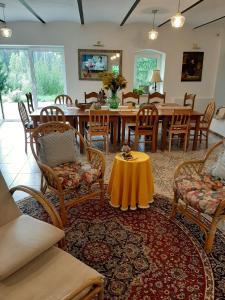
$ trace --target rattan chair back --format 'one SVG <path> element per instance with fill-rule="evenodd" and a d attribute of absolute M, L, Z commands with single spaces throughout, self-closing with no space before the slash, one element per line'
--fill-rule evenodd
<path fill-rule="evenodd" d="M 29 114 L 30 114 L 34 111 L 33 100 L 32 93 L 30 92 L 28 93 L 26 93 L 27 105 Z"/>
<path fill-rule="evenodd" d="M 158 92 L 155 92 L 151 94 L 149 92 L 148 97 L 148 103 L 150 104 L 165 103 L 166 95 L 165 91 L 163 94 L 162 94 Z"/>
<path fill-rule="evenodd" d="M 209 128 L 214 114 L 215 112 L 215 101 L 211 101 L 207 106 L 205 110 L 204 115 L 201 121 L 201 123 L 203 123 L 205 128 Z"/>
<path fill-rule="evenodd" d="M 139 104 L 140 100 L 140 95 L 134 92 L 129 92 L 125 93 L 122 93 L 122 105 L 127 104 L 125 103 L 130 103 Z M 130 99 L 129 100 L 125 102 L 124 100 L 126 99 Z"/>
<path fill-rule="evenodd" d="M 186 106 L 190 106 L 192 109 L 193 111 L 194 109 L 196 94 L 191 94 L 185 93 L 184 98 L 183 105 Z"/>
<path fill-rule="evenodd" d="M 87 103 L 88 101 L 86 100 L 91 99 L 93 100 L 91 101 L 88 102 L 95 102 L 98 101 L 99 94 L 96 92 L 85 93 L 87 92 L 84 93 L 85 99 L 85 103 Z"/>

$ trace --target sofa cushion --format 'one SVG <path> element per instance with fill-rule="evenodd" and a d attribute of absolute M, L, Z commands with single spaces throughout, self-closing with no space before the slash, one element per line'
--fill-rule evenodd
<path fill-rule="evenodd" d="M 209 215 L 213 215 L 216 211 L 217 208 L 223 199 L 225 199 L 225 189 L 215 190 L 217 191 L 209 190 L 197 190 L 188 192 L 185 198 L 189 205 L 201 212 Z"/>
<path fill-rule="evenodd" d="M 192 175 L 182 175 L 177 177 L 175 181 L 175 189 L 179 197 L 191 206 L 201 212 L 208 214 L 213 215 L 221 201 L 225 198 L 225 187 L 224 182 L 208 173 L 203 173 L 199 175 L 198 174 Z"/>
<path fill-rule="evenodd" d="M 82 185 L 89 185 L 95 182 L 99 178 L 100 174 L 100 170 L 92 168 L 92 167 L 88 162 L 84 163 L 79 162 L 75 162 L 71 163 L 65 163 L 53 168 L 54 171 L 59 178 L 62 185 L 62 188 L 65 189 L 75 188 Z"/>
<path fill-rule="evenodd" d="M 86 293 L 93 287 L 93 283 L 97 283 L 103 281 L 103 276 L 96 271 L 62 250 L 55 247 L 52 247 L 31 262 L 17 272 L 12 275 L 1 282 L 0 283 L 0 293 L 2 299 L 13 300 L 17 299 L 30 300 L 56 300 L 69 299 L 78 300 L 85 296 Z"/>
<path fill-rule="evenodd" d="M 2 280 L 10 275 L 28 263 L 40 254 L 55 244 L 59 241 L 64 237 L 64 232 L 61 230 L 47 223 L 38 220 L 26 215 L 22 215 L 8 223 L 0 227 L 0 280 Z"/>
<path fill-rule="evenodd" d="M 76 156 L 75 137 L 74 130 L 71 129 L 66 131 L 62 133 L 60 132 L 56 132 L 50 133 L 38 138 L 38 142 L 40 146 L 40 153 L 39 153 L 41 161 L 51 167 L 52 167 L 68 162 L 72 162 L 76 161 Z"/>

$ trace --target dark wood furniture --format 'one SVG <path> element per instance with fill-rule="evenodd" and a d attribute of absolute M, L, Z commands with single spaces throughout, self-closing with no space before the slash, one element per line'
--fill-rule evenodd
<path fill-rule="evenodd" d="M 194 109 L 196 94 L 189 94 L 185 93 L 184 98 L 183 105 L 186 106 L 190 106 L 192 109 L 193 111 Z"/>
<path fill-rule="evenodd" d="M 85 103 L 90 102 L 97 102 L 98 100 L 99 94 L 96 92 L 85 93 L 87 92 L 84 93 Z M 93 100 L 90 101 L 86 101 L 90 99 L 91 99 Z"/>
<path fill-rule="evenodd" d="M 136 93 L 132 92 L 123 93 L 122 91 L 122 105 L 129 103 L 131 103 L 135 105 L 135 104 L 139 104 L 140 100 L 140 95 Z M 124 100 L 126 99 L 131 99 L 125 102 Z"/>
<path fill-rule="evenodd" d="M 66 121 L 65 115 L 63 110 L 57 106 L 49 106 L 42 108 L 40 112 L 40 123 L 44 123 L 54 121 L 61 121 L 65 123 Z"/>
<path fill-rule="evenodd" d="M 55 99 L 55 104 L 64 105 L 70 106 L 74 103 L 73 102 L 70 96 L 63 94 L 62 95 L 58 95 Z"/>
<path fill-rule="evenodd" d="M 155 92 L 151 94 L 149 92 L 148 97 L 148 103 L 151 104 L 165 103 L 166 94 L 165 92 L 162 94 L 158 92 Z"/>
<path fill-rule="evenodd" d="M 25 153 L 27 153 L 27 145 L 30 141 L 30 137 L 32 132 L 33 132 L 34 128 L 34 124 L 33 123 L 30 119 L 27 112 L 25 105 L 21 100 L 19 103 L 18 101 L 18 108 L 21 121 L 23 126 L 25 138 Z"/>
<path fill-rule="evenodd" d="M 128 126 L 128 144 L 130 144 L 131 140 L 131 135 L 134 135 L 134 149 L 137 150 L 137 147 L 138 143 L 151 143 L 152 145 L 152 152 L 156 152 L 157 148 L 158 125 L 159 118 L 158 117 L 158 112 L 157 108 L 153 105 L 144 105 L 138 112 L 136 116 L 136 125 L 134 126 Z M 143 142 L 139 140 L 139 136 L 144 136 L 144 140 Z"/>
<path fill-rule="evenodd" d="M 171 147 L 173 138 L 175 135 L 180 141 L 182 137 L 184 140 L 184 151 L 188 150 L 187 149 L 189 135 L 190 121 L 191 109 L 187 109 L 183 108 L 184 109 L 179 108 L 175 108 L 173 112 L 170 125 L 168 129 L 169 137 L 169 152 L 171 151 Z"/>
<path fill-rule="evenodd" d="M 27 103 L 28 111 L 30 115 L 34 110 L 33 101 L 32 93 L 31 92 L 24 94 L 26 95 Z"/>

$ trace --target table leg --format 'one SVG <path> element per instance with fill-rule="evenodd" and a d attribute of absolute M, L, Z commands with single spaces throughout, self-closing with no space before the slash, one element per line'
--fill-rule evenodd
<path fill-rule="evenodd" d="M 164 151 L 166 150 L 167 138 L 167 130 L 169 119 L 168 121 L 168 116 L 164 116 L 162 122 L 162 126 L 161 141 L 161 150 Z"/>
<path fill-rule="evenodd" d="M 193 145 L 192 149 L 193 151 L 197 149 L 198 137 L 199 130 L 200 124 L 200 120 L 201 116 L 196 116 L 196 121 L 195 132 L 194 136 Z"/>
<path fill-rule="evenodd" d="M 113 147 L 114 151 L 116 151 L 117 139 L 117 133 L 118 127 L 117 129 L 118 124 L 117 122 L 117 118 L 114 118 L 113 123 Z"/>
<path fill-rule="evenodd" d="M 124 144 L 125 138 L 125 134 L 126 122 L 126 118 L 124 117 L 121 118 L 122 126 L 122 144 Z"/>
<path fill-rule="evenodd" d="M 84 138 L 84 123 L 85 125 L 84 119 L 83 121 L 81 117 L 79 117 L 79 127 L 80 133 Z M 84 147 L 84 146 L 80 141 L 80 153 L 83 153 Z"/>

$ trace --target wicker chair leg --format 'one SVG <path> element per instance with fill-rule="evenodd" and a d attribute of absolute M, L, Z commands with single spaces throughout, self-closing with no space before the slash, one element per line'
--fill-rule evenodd
<path fill-rule="evenodd" d="M 208 148 L 208 130 L 206 133 L 206 148 Z"/>
<path fill-rule="evenodd" d="M 98 296 L 98 300 L 103 300 L 104 296 L 104 288 L 102 285 L 102 289 L 99 291 Z"/>
<path fill-rule="evenodd" d="M 109 140 L 108 136 L 105 136 L 105 140 L 104 138 L 105 142 L 106 155 L 107 154 L 109 154 Z"/>
<path fill-rule="evenodd" d="M 103 205 L 104 202 L 104 184 L 102 180 L 99 182 L 100 188 L 100 200 Z"/>
<path fill-rule="evenodd" d="M 134 150 L 136 150 L 137 152 L 137 148 L 139 136 L 135 134 L 134 146 Z"/>
<path fill-rule="evenodd" d="M 130 136 L 131 134 L 130 129 L 128 129 L 128 144 L 130 147 Z"/>
<path fill-rule="evenodd" d="M 176 216 L 178 201 L 179 199 L 177 195 L 176 191 L 174 191 L 174 197 L 172 206 L 172 210 L 171 213 L 170 218 L 174 218 Z"/>
<path fill-rule="evenodd" d="M 169 152 L 171 152 L 172 136 L 172 134 L 169 134 Z"/>
<path fill-rule="evenodd" d="M 215 235 L 217 227 L 218 220 L 217 219 L 213 219 L 211 224 L 210 229 L 206 238 L 205 244 L 204 248 L 206 252 L 207 253 L 211 252 L 213 245 L 215 237 Z"/>
<path fill-rule="evenodd" d="M 67 220 L 67 212 L 65 208 L 64 197 L 64 195 L 59 195 L 60 209 L 60 215 L 63 225 L 65 225 Z"/>
<path fill-rule="evenodd" d="M 185 138 L 184 143 L 184 150 L 186 153 L 187 149 L 187 144 L 188 138 L 188 134 L 185 134 L 184 140 Z"/>

